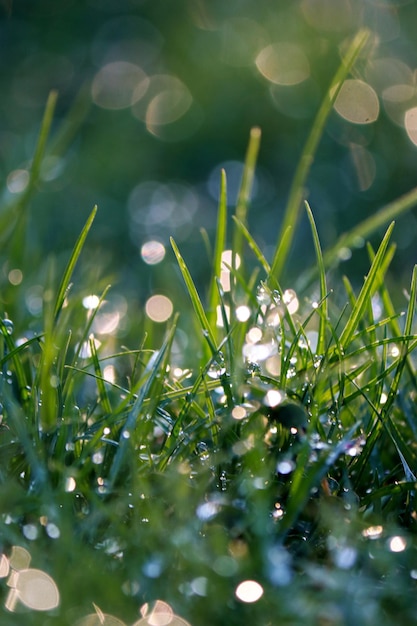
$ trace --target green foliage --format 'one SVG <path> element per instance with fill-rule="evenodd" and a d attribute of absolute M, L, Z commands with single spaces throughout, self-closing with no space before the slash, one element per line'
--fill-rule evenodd
<path fill-rule="evenodd" d="M 0 324 L 0 391 L 3 410 L 0 428 L 0 535 L 5 562 L 15 568 L 12 546 L 24 546 L 31 554 L 33 567 L 50 572 L 60 592 L 60 606 L 43 613 L 12 607 L 6 582 L 2 587 L 1 623 L 16 623 L 15 610 L 21 610 L 19 624 L 72 624 L 95 607 L 96 616 L 86 623 L 106 623 L 103 611 L 133 624 L 139 605 L 162 598 L 191 624 L 397 624 L 414 622 L 417 448 L 416 380 L 413 353 L 417 340 L 414 330 L 417 272 L 413 271 L 405 316 L 396 315 L 385 281 L 393 253 L 391 239 L 395 225 L 391 222 L 375 254 L 369 247 L 370 267 L 357 296 L 347 277 L 343 282 L 346 294 L 333 293 L 325 271 L 354 236 L 348 232 L 330 252 L 322 250 L 312 209 L 306 204 L 319 283 L 297 295 L 279 271 L 291 244 L 290 226 L 296 223 L 308 167 L 296 173 L 289 223 L 278 243 L 271 265 L 247 228 L 250 192 L 261 133 L 256 128 L 252 133 L 232 227 L 228 234 L 226 173 L 222 173 L 217 233 L 211 262 L 213 270 L 207 294 L 199 293 L 185 256 L 171 240 L 196 326 L 188 328 L 192 348 L 183 356 L 187 367 L 177 367 L 173 356 L 178 320 L 174 315 L 159 346 L 150 346 L 145 332 L 135 346 L 114 349 L 112 335 L 97 337 L 94 322 L 104 305 L 109 287 L 90 307 L 82 306 L 83 297 L 92 292 L 88 276 L 75 275 L 97 210 L 92 210 L 58 281 L 55 261 L 50 260 L 43 295 L 42 331 L 12 325 L 19 306 L 12 301 Z M 352 232 L 366 235 L 413 205 L 414 193 L 387 207 Z M 312 159 L 332 100 L 327 101 L 316 119 L 306 155 Z M 53 111 L 53 98 L 49 102 L 32 171 L 38 172 Z M 336 85 L 346 76 L 363 41 L 361 34 L 337 75 Z M 263 594 L 253 603 L 241 583 L 255 581 Z M 231 242 L 231 263 L 221 260 L 227 241 Z"/>

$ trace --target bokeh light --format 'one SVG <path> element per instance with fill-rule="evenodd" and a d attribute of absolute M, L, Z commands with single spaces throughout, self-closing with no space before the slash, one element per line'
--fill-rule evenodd
<path fill-rule="evenodd" d="M 302 0 L 301 9 L 304 16 L 308 23 L 319 31 L 342 32 L 353 26 L 355 18 L 353 3 L 349 0 Z"/>
<path fill-rule="evenodd" d="M 164 259 L 165 255 L 165 246 L 160 242 L 155 240 L 151 240 L 144 243 L 141 248 L 141 256 L 144 262 L 148 265 L 155 265 L 159 263 Z"/>
<path fill-rule="evenodd" d="M 343 84 L 337 96 L 334 107 L 338 114 L 349 122 L 356 124 L 369 124 L 376 121 L 380 110 L 378 97 L 375 91 L 369 84 L 357 79 L 348 79 Z"/>
<path fill-rule="evenodd" d="M 173 312 L 173 305 L 171 300 L 166 296 L 157 294 L 152 296 L 146 301 L 145 308 L 146 314 L 152 321 L 160 323 L 166 322 L 171 316 Z"/>
<path fill-rule="evenodd" d="M 413 144 L 417 146 L 417 107 L 414 107 L 406 111 L 405 116 L 404 123 L 407 134 Z"/>
<path fill-rule="evenodd" d="M 236 597 L 243 602 L 248 603 L 253 603 L 258 601 L 262 597 L 263 593 L 263 588 L 257 581 L 251 580 L 245 580 L 238 585 L 235 591 Z"/>
<path fill-rule="evenodd" d="M 259 54 L 256 59 L 256 65 L 260 73 L 267 79 L 275 84 L 288 86 L 295 85 L 302 82 L 308 78 L 310 74 L 309 62 L 307 57 L 298 45 L 287 43 L 275 43 L 264 48 Z"/>
<path fill-rule="evenodd" d="M 149 86 L 149 79 L 143 70 L 137 65 L 124 61 L 117 61 L 119 62 L 110 63 L 101 68 L 93 80 L 91 89 L 93 102 L 102 108 L 115 110 L 129 107 L 142 98 Z"/>
<path fill-rule="evenodd" d="M 26 188 L 29 182 L 30 177 L 29 172 L 25 169 L 19 169 L 11 171 L 7 178 L 6 183 L 8 189 L 10 193 L 19 193 L 23 192 Z"/>

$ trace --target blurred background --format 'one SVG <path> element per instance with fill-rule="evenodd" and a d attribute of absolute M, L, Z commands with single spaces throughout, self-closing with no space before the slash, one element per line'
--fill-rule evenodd
<path fill-rule="evenodd" d="M 178 308 L 186 297 L 168 239 L 173 235 L 198 284 L 204 285 L 209 272 L 209 260 L 200 230 L 204 228 L 212 239 L 215 230 L 220 168 L 226 168 L 232 214 L 250 129 L 256 125 L 262 128 L 262 141 L 249 221 L 250 230 L 269 259 L 274 250 L 292 177 L 315 115 L 347 44 L 361 26 L 369 27 L 373 34 L 328 122 L 309 178 L 308 194 L 324 249 L 335 242 L 337 236 L 417 184 L 416 2 L 411 0 L 227 0 L 60 0 L 4 0 L 0 5 L 0 173 L 6 202 L 24 190 L 48 93 L 54 88 L 60 93 L 53 128 L 58 129 L 78 99 L 86 113 L 66 151 L 48 156 L 37 195 L 32 202 L 25 245 L 14 267 L 5 251 L 2 256 L 3 309 L 18 291 L 23 308 L 34 317 L 41 312 L 44 264 L 52 253 L 65 262 L 93 205 L 100 207 L 83 256 L 81 270 L 97 294 L 106 282 L 111 282 L 109 313 L 117 311 L 117 333 L 124 335 L 150 313 L 149 296 L 159 293 Z M 394 237 L 399 248 L 392 266 L 394 281 L 407 288 L 416 256 L 417 211 L 398 220 Z M 292 287 L 300 271 L 315 260 L 310 230 L 303 217 L 286 270 L 283 288 Z M 342 265 L 341 269 L 362 279 L 368 264 L 364 248 Z M 375 234 L 374 245 L 379 242 L 382 232 Z"/>

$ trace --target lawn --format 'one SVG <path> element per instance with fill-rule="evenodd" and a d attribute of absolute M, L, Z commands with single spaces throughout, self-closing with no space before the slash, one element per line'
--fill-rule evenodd
<path fill-rule="evenodd" d="M 0 212 L 2 242 L 8 261 L 3 267 L 6 308 L 0 322 L 1 397 L 0 452 L 1 624 L 200 626 L 249 623 L 259 625 L 395 625 L 416 623 L 416 508 L 417 434 L 415 335 L 416 270 L 392 296 L 386 280 L 395 251 L 395 220 L 417 204 L 416 189 L 387 204 L 343 234 L 332 247 L 322 250 L 313 208 L 305 201 L 305 186 L 330 113 L 370 34 L 361 30 L 347 48 L 304 144 L 273 254 L 267 259 L 247 226 L 261 132 L 256 126 L 250 134 L 242 180 L 232 220 L 228 220 L 228 170 L 221 172 L 215 240 L 203 235 L 202 245 L 210 261 L 211 275 L 207 285 L 196 284 L 184 247 L 171 238 L 177 298 L 164 323 L 148 319 L 119 344 L 107 326 L 114 320 L 105 309 L 112 287 L 84 261 L 98 209 L 86 210 L 85 225 L 68 258 L 47 257 L 42 270 L 43 289 L 36 315 L 21 315 L 24 286 L 15 270 L 27 237 L 28 213 L 49 148 L 56 93 L 48 99 L 26 185 Z M 297 288 L 285 279 L 289 253 L 300 219 L 308 220 L 316 262 L 299 276 Z M 366 264 L 360 285 L 335 271 L 341 260 L 383 227 L 378 247 L 365 244 Z M 154 318 L 167 302 L 158 301 Z M 188 340 L 186 350 L 180 346 L 185 333 Z M 22 277 L 32 269 L 21 266 Z"/>

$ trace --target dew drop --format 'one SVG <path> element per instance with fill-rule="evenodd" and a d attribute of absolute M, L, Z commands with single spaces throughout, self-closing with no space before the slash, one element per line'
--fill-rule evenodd
<path fill-rule="evenodd" d="M 9 319 L 6 318 L 2 320 L 3 322 L 4 327 L 5 327 L 8 334 L 10 335 L 12 334 L 14 329 L 14 325 L 12 321 Z"/>
<path fill-rule="evenodd" d="M 266 288 L 262 285 L 260 285 L 257 290 L 256 297 L 257 301 L 260 306 L 264 305 L 268 305 L 271 304 L 271 295 Z"/>

